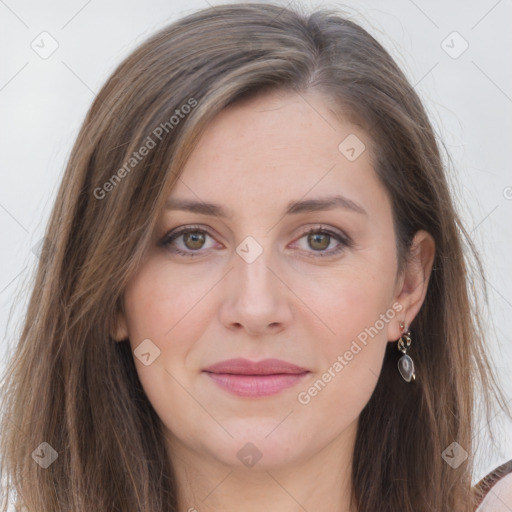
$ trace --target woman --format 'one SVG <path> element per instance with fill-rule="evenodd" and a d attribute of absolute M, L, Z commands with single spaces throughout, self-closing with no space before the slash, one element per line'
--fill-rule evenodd
<path fill-rule="evenodd" d="M 137 511 L 326 510 L 334 512 L 414 511 L 474 511 L 490 484 L 471 489 L 474 392 L 480 381 L 486 401 L 500 396 L 490 372 L 463 247 L 466 243 L 481 272 L 478 257 L 455 211 L 433 131 L 417 95 L 386 51 L 364 29 L 330 12 L 303 14 L 271 4 L 218 5 L 183 18 L 152 37 L 119 66 L 93 103 L 76 142 L 52 214 L 18 351 L 5 379 L 2 463 L 20 506 L 32 511 Z"/>

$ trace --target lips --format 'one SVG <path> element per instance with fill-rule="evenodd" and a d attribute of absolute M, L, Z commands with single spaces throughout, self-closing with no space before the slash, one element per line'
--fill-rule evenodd
<path fill-rule="evenodd" d="M 257 362 L 250 361 L 246 359 L 237 358 L 220 362 L 208 367 L 203 370 L 219 387 L 232 394 L 243 397 L 262 397 L 276 394 L 295 385 L 308 374 L 309 370 L 278 359 L 267 359 Z"/>
<path fill-rule="evenodd" d="M 278 359 L 266 359 L 258 362 L 254 362 L 243 358 L 237 358 L 220 362 L 205 368 L 203 371 L 212 373 L 246 375 L 267 375 L 290 374 L 299 374 L 308 373 L 307 369 L 295 365 Z"/>

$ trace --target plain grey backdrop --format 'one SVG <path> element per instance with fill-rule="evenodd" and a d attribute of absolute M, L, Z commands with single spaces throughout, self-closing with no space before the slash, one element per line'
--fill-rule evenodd
<path fill-rule="evenodd" d="M 198 0 L 183 2 L 172 0 L 111 0 L 57 0 L 46 2 L 31 0 L 0 0 L 0 230 L 1 235 L 0 256 L 0 371 L 4 370 L 4 360 L 15 345 L 37 259 L 37 250 L 71 148 L 85 114 L 95 95 L 119 62 L 152 33 L 173 20 L 197 9 L 225 2 Z M 451 173 L 455 196 L 467 228 L 483 257 L 490 294 L 490 306 L 487 319 L 490 336 L 489 352 L 508 401 L 512 405 L 512 276 L 510 260 L 512 251 L 512 173 L 510 167 L 512 152 L 512 61 L 511 0 L 447 1 L 403 0 L 324 2 L 310 0 L 300 3 L 307 8 L 337 8 L 368 29 L 391 53 L 402 67 L 424 102 L 439 136 L 451 156 Z M 476 436 L 482 447 L 477 452 L 477 480 L 497 465 L 512 458 L 512 424 L 498 408 L 491 422 L 500 429 L 499 446 L 491 450 L 488 445 L 483 418 Z M 293 2 L 275 2 L 284 6 Z"/>

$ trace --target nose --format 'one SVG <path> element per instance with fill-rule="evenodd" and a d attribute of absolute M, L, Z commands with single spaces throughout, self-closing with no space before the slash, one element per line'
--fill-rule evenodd
<path fill-rule="evenodd" d="M 220 320 L 224 326 L 233 331 L 244 331 L 251 335 L 275 334 L 286 328 L 292 320 L 292 312 L 290 306 L 291 292 L 277 268 L 276 264 L 271 261 L 270 250 L 264 250 L 256 260 L 249 263 L 236 253 L 234 259 L 234 267 L 226 276 L 227 282 L 223 290 L 222 303 L 219 312 Z"/>

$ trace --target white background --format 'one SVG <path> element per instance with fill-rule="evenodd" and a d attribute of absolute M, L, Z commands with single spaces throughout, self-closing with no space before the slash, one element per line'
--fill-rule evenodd
<path fill-rule="evenodd" d="M 12 349 L 25 305 L 36 258 L 32 250 L 41 238 L 66 161 L 83 118 L 95 95 L 119 62 L 135 47 L 156 30 L 180 16 L 220 2 L 161 0 L 120 1 L 77 0 L 38 2 L 34 0 L 0 0 L 0 234 L 0 340 L 1 372 L 8 350 Z M 483 255 L 490 293 L 490 353 L 508 401 L 512 404 L 512 277 L 510 261 L 512 237 L 512 174 L 511 170 L 512 94 L 512 4 L 511 0 L 448 1 L 444 0 L 373 0 L 343 3 L 311 1 L 301 3 L 306 6 L 341 8 L 371 32 L 396 58 L 423 99 L 438 133 L 451 155 L 453 179 L 458 183 L 455 195 L 470 233 Z M 476 435 L 484 444 L 478 454 L 477 480 L 497 465 L 512 458 L 512 426 L 501 410 L 496 410 L 492 424 L 503 429 L 498 446 L 491 451 L 486 446 L 485 429 Z M 46 37 L 45 49 L 51 48 L 49 36 L 39 36 L 45 30 L 58 42 L 58 49 L 45 60 L 31 48 Z M 458 58 L 454 58 L 464 47 L 466 41 L 469 46 Z"/>

